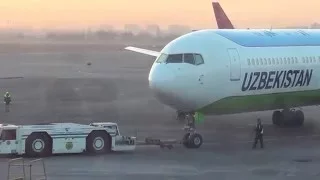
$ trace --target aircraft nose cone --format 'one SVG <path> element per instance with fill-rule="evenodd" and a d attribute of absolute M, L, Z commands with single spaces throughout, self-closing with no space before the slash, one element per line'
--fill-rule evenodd
<path fill-rule="evenodd" d="M 181 86 L 182 85 L 177 82 L 177 77 L 175 76 L 175 72 L 171 69 L 165 66 L 165 64 L 159 64 L 152 68 L 149 75 L 149 86 L 150 88 L 153 92 L 155 96 L 160 102 L 169 106 L 175 109 L 180 109 L 185 106 L 181 92 Z"/>
<path fill-rule="evenodd" d="M 168 91 L 172 82 L 173 82 L 173 78 L 174 78 L 172 70 L 164 66 L 166 65 L 162 64 L 158 64 L 160 65 L 153 66 L 149 74 L 149 79 L 148 77 L 149 82 L 149 86 L 153 91 L 160 92 L 164 93 Z"/>
<path fill-rule="evenodd" d="M 164 79 L 166 78 L 158 77 L 154 78 L 153 76 L 153 78 L 149 80 L 149 85 L 150 89 L 156 92 L 166 92 L 168 88 L 167 86 L 169 86 L 169 84 L 168 80 Z"/>

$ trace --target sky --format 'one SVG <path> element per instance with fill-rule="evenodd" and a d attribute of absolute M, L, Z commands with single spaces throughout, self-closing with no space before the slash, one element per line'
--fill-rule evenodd
<path fill-rule="evenodd" d="M 53 28 L 81 28 L 93 25 L 108 24 L 121 28 L 125 24 L 138 24 L 143 26 L 147 24 L 157 24 L 164 28 L 171 24 L 182 24 L 187 25 L 193 28 L 216 28 L 216 24 L 211 4 L 212 0 L 109 0 L 0 0 L 0 27 L 5 27 L 9 26 L 14 27 Z M 309 25 L 314 22 L 320 22 L 320 1 L 316 0 L 237 0 L 218 0 L 236 28 L 252 28 L 279 27 L 299 25 Z"/>

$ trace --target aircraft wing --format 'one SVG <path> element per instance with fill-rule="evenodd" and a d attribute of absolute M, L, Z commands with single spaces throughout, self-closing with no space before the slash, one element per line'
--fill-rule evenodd
<path fill-rule="evenodd" d="M 124 49 L 128 50 L 144 54 L 152 56 L 157 57 L 160 55 L 160 52 L 146 49 L 140 48 L 129 46 Z"/>

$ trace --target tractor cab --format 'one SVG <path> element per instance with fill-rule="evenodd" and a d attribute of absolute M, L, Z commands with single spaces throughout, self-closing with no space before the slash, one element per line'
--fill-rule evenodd
<path fill-rule="evenodd" d="M 6 124 L 0 124 L 0 154 L 15 154 L 17 149 L 18 143 L 17 136 L 17 132 L 18 126 L 14 125 Z"/>

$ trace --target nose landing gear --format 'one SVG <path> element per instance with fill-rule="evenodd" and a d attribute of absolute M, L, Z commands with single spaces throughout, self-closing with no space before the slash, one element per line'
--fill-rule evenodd
<path fill-rule="evenodd" d="M 177 114 L 176 119 L 177 121 L 181 122 L 185 120 L 186 118 L 186 113 L 179 111 L 177 111 L 176 114 Z"/>
<path fill-rule="evenodd" d="M 195 123 L 195 119 L 192 113 L 188 113 L 187 115 L 186 113 L 185 119 L 187 120 L 187 124 L 184 128 L 184 129 L 187 133 L 183 136 L 182 143 L 186 148 L 198 148 L 202 145 L 203 141 L 203 139 L 201 135 L 197 133 L 196 132 Z"/>

